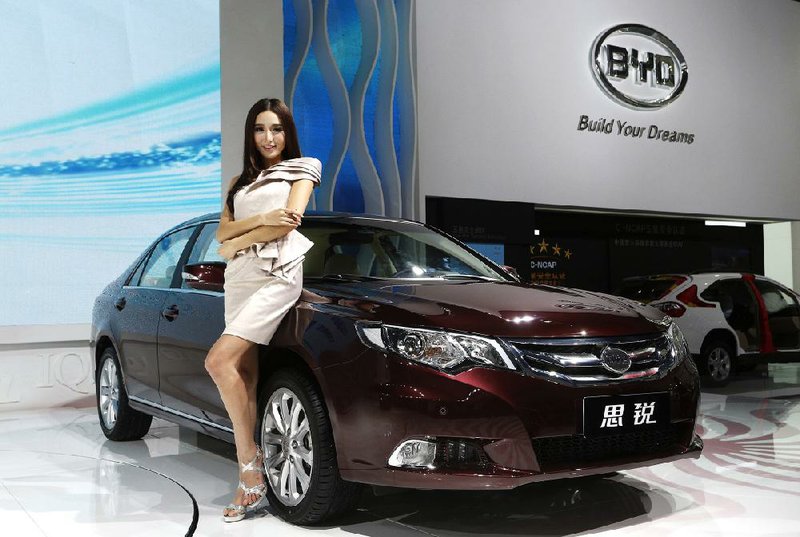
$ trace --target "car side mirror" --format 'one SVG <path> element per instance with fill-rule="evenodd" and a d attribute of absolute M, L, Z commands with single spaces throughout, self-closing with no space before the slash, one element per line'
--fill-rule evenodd
<path fill-rule="evenodd" d="M 185 281 L 187 286 L 193 289 L 210 291 L 223 292 L 224 280 L 224 272 L 227 264 L 223 262 L 203 262 L 205 263 L 188 264 L 183 267 L 182 276 L 183 281 Z"/>
<path fill-rule="evenodd" d="M 514 267 L 509 265 L 501 265 L 501 267 L 504 271 L 510 275 L 518 282 L 520 281 L 520 278 L 518 273 Z"/>

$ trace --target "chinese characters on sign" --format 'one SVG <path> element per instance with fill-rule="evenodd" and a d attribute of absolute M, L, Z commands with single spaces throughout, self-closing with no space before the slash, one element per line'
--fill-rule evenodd
<path fill-rule="evenodd" d="M 680 224 L 648 223 L 617 223 L 614 228 L 617 235 L 646 235 L 669 236 L 678 236 L 682 237 L 687 235 L 686 225 Z"/>
<path fill-rule="evenodd" d="M 623 427 L 624 423 L 623 421 L 625 409 L 625 404 L 613 404 L 604 406 L 603 419 L 599 428 L 608 428 Z M 634 403 L 634 425 L 657 424 L 654 418 L 655 406 L 655 402 L 648 403 Z"/>
<path fill-rule="evenodd" d="M 685 244 L 684 239 L 687 235 L 686 224 L 675 224 L 635 222 L 617 223 L 615 227 L 615 237 L 613 241 L 614 246 L 620 247 L 659 248 L 683 248 Z M 650 236 L 656 238 L 642 238 L 642 236 Z"/>
<path fill-rule="evenodd" d="M 623 404 L 618 404 L 616 405 L 606 405 L 604 412 L 604 417 L 600 428 L 623 427 L 623 417 L 625 405 Z"/>
<path fill-rule="evenodd" d="M 549 242 L 542 237 L 541 241 L 529 247 L 531 275 L 531 282 L 537 284 L 560 286 L 566 285 L 567 275 L 566 266 L 573 256 L 572 250 L 559 244 L 558 242 Z"/>
<path fill-rule="evenodd" d="M 653 416 L 655 409 L 655 402 L 649 403 L 635 403 L 634 418 L 634 425 L 652 424 L 656 423 Z"/>
<path fill-rule="evenodd" d="M 684 241 L 670 240 L 658 240 L 636 239 L 624 239 L 614 238 L 614 246 L 625 247 L 636 247 L 659 248 L 684 248 Z"/>
<path fill-rule="evenodd" d="M 457 225 L 450 225 L 446 231 L 464 241 L 476 240 L 483 241 L 489 239 L 496 239 L 499 237 L 494 237 L 488 233 L 486 228 L 482 226 L 477 226 L 456 224 Z"/>

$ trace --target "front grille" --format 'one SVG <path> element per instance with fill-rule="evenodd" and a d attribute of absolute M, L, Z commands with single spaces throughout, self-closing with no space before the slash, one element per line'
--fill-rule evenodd
<path fill-rule="evenodd" d="M 457 470 L 461 469 L 466 470 L 487 468 L 491 464 L 483 448 L 486 441 L 474 440 L 440 438 L 437 443 L 435 462 L 434 465 L 438 468 Z"/>
<path fill-rule="evenodd" d="M 514 349 L 518 355 L 529 368 L 529 373 L 563 383 L 573 385 L 592 383 L 599 384 L 615 381 L 629 380 L 660 375 L 673 366 L 676 358 L 675 350 L 665 334 L 655 334 L 648 336 L 639 336 L 619 338 L 527 339 L 509 339 L 504 342 Z M 605 349 L 620 350 L 627 354 L 631 362 L 630 367 L 622 373 L 616 373 L 604 365 L 603 353 Z"/>
<path fill-rule="evenodd" d="M 534 450 L 543 471 L 565 467 L 576 468 L 586 463 L 613 462 L 619 459 L 660 453 L 670 449 L 676 442 L 677 432 L 673 426 L 665 428 L 602 436 L 586 437 L 579 435 L 532 439 Z"/>

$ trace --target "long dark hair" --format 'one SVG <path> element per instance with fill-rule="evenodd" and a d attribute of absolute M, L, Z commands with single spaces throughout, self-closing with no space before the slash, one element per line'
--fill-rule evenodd
<path fill-rule="evenodd" d="M 236 192 L 253 181 L 267 165 L 262 156 L 257 149 L 254 139 L 255 125 L 257 116 L 264 111 L 270 111 L 276 114 L 282 124 L 285 138 L 285 146 L 280 159 L 285 160 L 302 157 L 295 124 L 290 110 L 282 100 L 275 98 L 259 99 L 250 109 L 246 118 L 244 132 L 243 168 L 241 173 L 230 189 L 226 200 L 226 204 L 232 216 L 234 212 L 233 199 Z"/>

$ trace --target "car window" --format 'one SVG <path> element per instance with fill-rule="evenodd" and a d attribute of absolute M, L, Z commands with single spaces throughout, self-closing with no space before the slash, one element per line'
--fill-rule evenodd
<path fill-rule="evenodd" d="M 194 244 L 185 264 L 191 264 L 209 262 L 220 262 L 225 263 L 226 261 L 218 252 L 220 245 L 216 239 L 217 223 L 213 223 L 204 225 Z M 189 288 L 186 281 L 182 279 L 181 283 L 181 287 L 185 289 Z"/>
<path fill-rule="evenodd" d="M 768 281 L 756 279 L 755 285 L 761 295 L 767 314 L 767 320 L 772 337 L 773 344 L 777 350 L 795 350 L 800 348 L 800 310 L 794 294 L 778 285 Z"/>
<path fill-rule="evenodd" d="M 416 224 L 389 222 L 342 223 L 309 221 L 299 230 L 315 244 L 307 254 L 304 264 L 304 274 L 308 277 L 336 274 L 390 278 L 420 278 L 458 276 L 476 276 L 500 280 L 505 279 L 492 266 L 440 233 Z"/>
<path fill-rule="evenodd" d="M 141 260 L 133 273 L 126 284 L 132 286 L 138 286 L 142 274 L 147 261 L 148 256 L 146 254 Z"/>
<path fill-rule="evenodd" d="M 729 279 L 719 280 L 713 283 L 699 295 L 701 298 L 711 302 L 718 302 L 724 315 L 729 321 L 733 318 L 735 322 L 738 320 L 738 324 L 743 325 L 756 322 L 756 303 L 752 293 L 745 282 L 739 278 Z M 743 322 L 746 317 L 748 322 Z"/>
<path fill-rule="evenodd" d="M 207 224 L 203 227 L 194 244 L 191 252 L 187 260 L 187 264 L 207 262 L 224 262 L 226 261 L 218 252 L 220 245 L 216 239 L 216 233 L 218 224 L 214 223 L 212 224 Z"/>
<path fill-rule="evenodd" d="M 656 277 L 631 279 L 623 281 L 622 285 L 616 290 L 614 294 L 646 304 L 661 299 L 676 287 L 685 282 L 687 278 L 682 276 L 660 276 Z"/>
<path fill-rule="evenodd" d="M 142 275 L 139 286 L 146 287 L 169 288 L 171 284 L 176 269 L 185 248 L 196 227 L 189 227 L 171 234 L 161 239 L 153 250 Z"/>
<path fill-rule="evenodd" d="M 797 303 L 792 295 L 778 286 L 769 282 L 761 280 L 756 280 L 755 284 L 762 296 L 768 315 L 773 316 L 791 316 L 797 314 Z"/>

